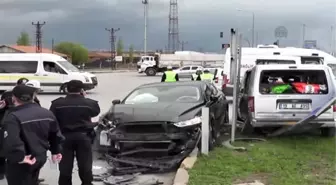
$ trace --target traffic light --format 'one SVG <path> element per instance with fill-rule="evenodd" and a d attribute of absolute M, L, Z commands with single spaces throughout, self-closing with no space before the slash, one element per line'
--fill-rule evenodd
<path fill-rule="evenodd" d="M 223 38 L 223 32 L 220 32 L 220 38 Z"/>

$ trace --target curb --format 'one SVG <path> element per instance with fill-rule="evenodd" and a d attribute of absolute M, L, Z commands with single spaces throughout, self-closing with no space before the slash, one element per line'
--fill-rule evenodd
<path fill-rule="evenodd" d="M 173 185 L 187 185 L 189 181 L 189 177 L 188 170 L 190 170 L 194 165 L 197 160 L 198 150 L 197 146 L 190 154 L 190 155 L 183 160 L 179 168 L 176 173 L 173 183 Z"/>
<path fill-rule="evenodd" d="M 93 74 L 97 74 L 110 73 L 120 73 L 131 72 L 135 72 L 135 70 L 113 70 L 109 71 L 85 71 Z"/>

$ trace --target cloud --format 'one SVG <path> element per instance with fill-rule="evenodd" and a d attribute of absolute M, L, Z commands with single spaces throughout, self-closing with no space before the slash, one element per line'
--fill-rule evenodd
<path fill-rule="evenodd" d="M 331 34 L 330 28 L 333 24 L 336 28 L 336 0 L 311 0 L 307 1 L 299 0 L 284 0 L 280 1 L 260 0 L 209 0 L 205 1 L 197 0 L 178 0 L 179 6 L 179 33 L 180 40 L 188 41 L 185 48 L 195 50 L 202 48 L 206 50 L 219 51 L 221 44 L 229 42 L 229 28 L 237 28 L 243 33 L 245 38 L 251 42 L 252 14 L 255 14 L 255 32 L 258 36 L 258 42 L 271 43 L 275 41 L 274 31 L 277 26 L 285 26 L 288 30 L 288 37 L 281 40 L 285 45 L 299 46 L 302 42 L 302 24 L 306 24 L 306 39 L 315 39 L 324 48 L 329 49 Z M 143 48 L 144 12 L 141 0 L 61 0 L 0 0 L 0 22 L 3 26 L 0 36 L 0 43 L 14 43 L 19 33 L 23 30 L 29 32 L 33 36 L 34 28 L 30 23 L 34 21 L 47 21 L 43 28 L 44 45 L 50 46 L 52 37 L 57 42 L 68 40 L 81 43 L 92 49 L 109 48 L 109 33 L 105 31 L 106 27 L 120 28 L 116 35 L 122 38 L 127 47 L 133 43 L 137 49 Z M 152 49 L 164 49 L 167 44 L 168 36 L 168 26 L 169 0 L 149 0 L 148 47 Z M 225 38 L 219 39 L 219 31 L 225 32 Z"/>

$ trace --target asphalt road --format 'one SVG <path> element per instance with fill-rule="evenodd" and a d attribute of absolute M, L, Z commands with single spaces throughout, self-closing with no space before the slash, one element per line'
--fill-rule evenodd
<path fill-rule="evenodd" d="M 113 73 L 97 74 L 98 82 L 99 83 L 97 88 L 88 92 L 88 97 L 99 101 L 99 104 L 103 113 L 108 110 L 111 105 L 112 100 L 117 99 L 121 99 L 129 93 L 133 89 L 138 86 L 142 84 L 156 82 L 160 82 L 160 76 L 152 77 L 148 77 L 144 75 L 140 75 L 135 72 L 129 72 L 125 73 Z M 45 184 L 53 185 L 57 185 L 58 174 L 58 170 L 54 169 L 53 170 L 48 161 L 41 172 L 40 177 L 46 179 Z M 150 179 L 154 178 L 164 182 L 164 185 L 171 185 L 174 177 L 176 173 L 166 173 L 168 174 L 152 175 L 148 175 L 140 176 L 141 180 Z M 40 94 L 39 98 L 43 107 L 48 108 L 50 107 L 51 101 L 63 95 L 58 94 L 53 94 L 50 93 L 46 94 Z M 81 183 L 77 174 L 77 170 L 75 168 L 73 175 L 73 184 L 76 185 L 82 184 Z M 1 180 L 0 185 L 7 185 L 6 180 Z M 98 117 L 97 117 L 92 120 L 98 120 Z M 98 185 L 103 183 L 95 183 Z M 19 173 L 17 178 L 20 178 Z"/>

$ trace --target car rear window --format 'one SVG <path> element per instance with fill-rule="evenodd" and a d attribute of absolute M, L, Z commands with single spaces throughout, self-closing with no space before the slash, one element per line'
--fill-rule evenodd
<path fill-rule="evenodd" d="M 324 70 L 263 70 L 260 77 L 259 90 L 261 94 L 328 94 L 328 85 L 326 75 Z"/>

